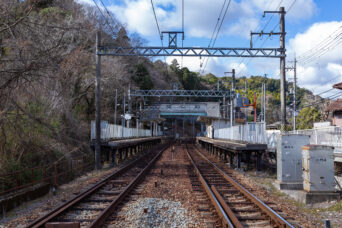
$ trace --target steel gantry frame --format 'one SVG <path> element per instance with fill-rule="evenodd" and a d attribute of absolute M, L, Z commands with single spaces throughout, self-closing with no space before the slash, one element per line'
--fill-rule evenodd
<path fill-rule="evenodd" d="M 130 95 L 132 96 L 141 97 L 226 97 L 228 98 L 233 96 L 235 94 L 229 91 L 218 90 L 220 91 L 214 90 L 133 90 Z"/>
<path fill-rule="evenodd" d="M 279 11 L 264 11 L 264 14 L 273 13 L 280 15 L 280 48 L 237 48 L 215 47 L 179 47 L 175 46 L 163 47 L 125 47 L 101 45 L 101 40 L 100 31 L 97 32 L 95 52 L 96 58 L 96 65 L 95 98 L 96 110 L 95 114 L 96 124 L 95 161 L 95 169 L 101 169 L 101 131 L 100 127 L 101 121 L 101 89 L 100 84 L 101 64 L 101 56 L 144 56 L 148 57 L 155 56 L 161 57 L 166 56 L 209 57 L 249 57 L 253 58 L 257 57 L 276 58 L 280 58 L 281 86 L 281 109 L 282 129 L 285 125 L 286 121 L 286 104 L 285 83 L 286 79 L 285 72 L 285 60 L 286 56 L 285 41 L 285 15 L 286 13 L 284 7 L 280 7 Z M 175 41 L 170 43 L 174 45 Z M 168 95 L 160 95 L 164 97 Z"/>
<path fill-rule="evenodd" d="M 103 56 L 144 56 L 148 57 L 155 56 L 161 57 L 166 56 L 172 56 L 195 57 L 261 57 L 276 58 L 285 57 L 284 49 L 278 48 L 235 48 L 213 47 L 212 48 L 206 47 L 170 47 L 126 47 L 104 46 L 99 46 L 96 55 Z"/>

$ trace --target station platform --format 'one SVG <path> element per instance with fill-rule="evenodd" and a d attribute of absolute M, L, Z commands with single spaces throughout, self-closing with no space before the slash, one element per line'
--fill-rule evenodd
<path fill-rule="evenodd" d="M 130 138 L 119 139 L 115 140 L 102 141 L 101 144 L 102 158 L 102 162 L 110 162 L 113 164 L 117 164 L 126 159 L 145 150 L 150 148 L 155 145 L 163 143 L 170 140 L 170 137 L 160 136 L 154 137 Z M 94 149 L 95 142 L 93 140 L 91 143 L 92 148 Z"/>
<path fill-rule="evenodd" d="M 242 161 L 247 165 L 248 170 L 251 163 L 255 163 L 252 161 L 256 160 L 256 168 L 259 172 L 261 169 L 261 159 L 262 155 L 267 149 L 267 144 L 253 143 L 242 141 L 233 140 L 215 139 L 210 138 L 206 137 L 197 137 L 196 141 L 201 147 L 205 149 L 210 153 L 218 157 L 223 160 L 228 161 L 232 167 L 242 168 Z"/>
<path fill-rule="evenodd" d="M 103 146 L 107 146 L 114 149 L 121 149 L 127 147 L 135 146 L 140 144 L 151 143 L 160 143 L 162 139 L 162 137 L 146 137 L 142 138 L 137 138 L 127 139 L 123 139 L 112 141 L 107 142 L 107 144 Z"/>

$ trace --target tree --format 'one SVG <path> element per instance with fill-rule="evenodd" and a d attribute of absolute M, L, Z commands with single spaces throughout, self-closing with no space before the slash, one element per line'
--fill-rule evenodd
<path fill-rule="evenodd" d="M 136 73 L 133 79 L 141 89 L 145 90 L 149 90 L 153 88 L 154 86 L 149 74 L 149 73 L 145 66 L 141 63 L 136 66 Z"/>
<path fill-rule="evenodd" d="M 173 59 L 170 66 L 171 71 L 173 71 L 175 73 L 179 73 L 180 69 L 177 59 Z"/>
<path fill-rule="evenodd" d="M 301 110 L 297 118 L 297 129 L 309 129 L 313 127 L 313 123 L 319 121 L 321 117 L 321 113 L 316 108 L 306 107 Z"/>

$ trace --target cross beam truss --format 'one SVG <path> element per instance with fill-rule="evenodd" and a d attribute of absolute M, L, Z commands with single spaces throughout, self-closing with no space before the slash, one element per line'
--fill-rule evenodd
<path fill-rule="evenodd" d="M 133 90 L 130 95 L 133 96 L 137 96 L 142 97 L 140 96 L 147 97 L 224 97 L 228 98 L 234 95 L 229 91 L 208 90 Z"/>
<path fill-rule="evenodd" d="M 201 57 L 267 57 L 276 58 L 285 57 L 285 50 L 278 48 L 226 48 L 214 47 L 210 48 L 206 47 L 125 47 L 103 46 L 99 46 L 97 53 L 98 55 L 117 56 L 187 56 L 192 57 L 196 56 Z"/>

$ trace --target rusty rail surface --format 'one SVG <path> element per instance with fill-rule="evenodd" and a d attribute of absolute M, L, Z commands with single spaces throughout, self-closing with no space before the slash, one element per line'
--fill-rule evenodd
<path fill-rule="evenodd" d="M 230 177 L 227 173 L 220 169 L 217 165 L 212 162 L 194 146 L 192 146 L 193 151 L 195 152 L 225 179 L 227 184 L 233 186 L 238 192 L 244 196 L 249 200 L 266 215 L 270 222 L 273 227 L 294 227 L 275 211 L 259 199 L 249 191 Z M 210 186 L 212 191 L 209 195 L 208 190 L 207 193 L 211 199 L 213 196 L 219 203 L 221 208 L 223 208 L 228 217 L 235 227 L 243 227 L 239 219 L 228 205 L 220 194 L 216 188 L 214 184 Z M 196 165 L 194 161 L 191 159 L 193 166 L 196 166 L 196 171 L 202 174 L 199 169 Z M 188 156 L 192 158 L 189 151 L 187 146 L 187 152 Z M 206 185 L 209 185 L 206 181 Z M 201 178 L 205 181 L 203 177 Z"/>
<path fill-rule="evenodd" d="M 118 170 L 112 174 L 76 196 L 72 199 L 58 207 L 44 216 L 36 220 L 27 226 L 29 228 L 33 228 L 44 227 L 49 222 L 56 218 L 77 204 L 83 201 L 86 197 L 90 196 L 98 191 L 109 182 L 114 178 L 118 177 L 137 165 L 142 158 L 147 158 L 154 151 L 151 151 L 136 159 L 131 162 L 119 170 Z M 165 145 L 151 160 L 145 167 L 114 200 L 109 206 L 105 208 L 103 212 L 93 221 L 89 227 L 99 227 L 106 219 L 115 208 L 124 198 L 132 189 L 147 173 L 154 163 L 160 156 L 169 146 L 169 144 Z M 76 223 L 72 223 L 73 225 Z"/>

